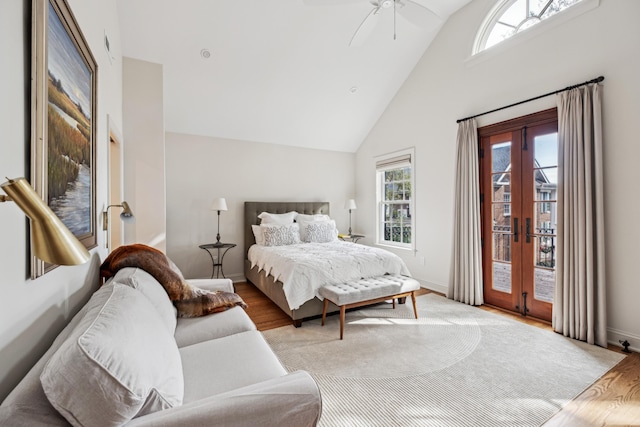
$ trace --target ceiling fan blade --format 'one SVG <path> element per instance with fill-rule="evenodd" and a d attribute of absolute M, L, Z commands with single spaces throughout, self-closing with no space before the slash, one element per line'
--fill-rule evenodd
<path fill-rule="evenodd" d="M 397 10 L 401 16 L 414 25 L 422 27 L 426 26 L 433 18 L 439 18 L 437 14 L 430 9 L 423 5 L 410 0 L 397 0 L 396 3 L 398 7 Z"/>
<path fill-rule="evenodd" d="M 358 27 L 355 32 L 349 44 L 350 47 L 354 47 L 361 46 L 369 37 L 372 33 L 376 26 L 378 22 L 380 7 L 376 6 L 369 12 L 365 18 Z"/>

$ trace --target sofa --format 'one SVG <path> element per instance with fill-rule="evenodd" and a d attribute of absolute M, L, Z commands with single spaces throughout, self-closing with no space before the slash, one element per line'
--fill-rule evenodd
<path fill-rule="evenodd" d="M 315 426 L 319 420 L 322 408 L 320 392 L 314 379 L 305 371 L 287 372 L 243 308 L 237 306 L 222 312 L 194 318 L 178 318 L 176 309 L 159 283 L 144 270 L 128 267 L 122 269 L 98 290 L 61 332 L 48 350 L 0 405 L 0 425 L 5 426 L 215 426 Z M 186 281 L 202 289 L 233 292 L 233 283 L 227 279 Z"/>

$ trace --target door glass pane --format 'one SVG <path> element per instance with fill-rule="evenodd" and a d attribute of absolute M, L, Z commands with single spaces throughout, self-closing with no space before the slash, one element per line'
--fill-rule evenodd
<path fill-rule="evenodd" d="M 511 173 L 499 173 L 497 174 L 493 174 L 492 199 L 490 199 L 494 202 L 501 202 L 510 201 L 511 187 Z M 505 195 L 509 195 L 507 200 Z"/>
<path fill-rule="evenodd" d="M 534 222 L 532 231 L 534 235 L 534 298 L 543 301 L 553 303 L 555 280 L 556 252 L 557 211 L 558 155 L 557 133 L 534 137 L 535 152 L 534 177 Z"/>
<path fill-rule="evenodd" d="M 554 200 L 553 202 L 535 202 L 535 215 L 534 228 L 533 232 L 537 235 L 541 235 L 546 236 L 551 235 L 555 235 L 556 231 L 556 208 L 557 204 Z"/>
<path fill-rule="evenodd" d="M 492 175 L 492 195 L 491 193 L 493 230 L 492 242 L 493 264 L 493 275 L 492 288 L 497 291 L 511 293 L 512 289 L 511 259 L 512 255 L 511 241 L 512 237 L 511 230 L 511 172 L 511 141 L 491 145 Z"/>
<path fill-rule="evenodd" d="M 499 239 L 504 239 L 506 243 L 500 245 L 502 246 L 510 246 L 511 226 L 511 217 L 505 213 L 510 210 L 511 203 L 494 203 L 493 206 L 493 227 L 492 227 L 494 236 L 500 235 Z M 495 250 L 494 252 L 494 259 L 510 260 L 511 258 L 495 257 Z M 499 237 L 494 237 L 494 240 Z"/>
<path fill-rule="evenodd" d="M 511 274 L 511 263 L 493 262 L 493 279 L 492 288 L 495 290 L 507 293 L 511 293 L 512 288 L 511 281 L 512 283 Z"/>
<path fill-rule="evenodd" d="M 502 292 L 511 293 L 511 264 L 512 250 L 511 243 L 512 239 L 511 226 L 511 217 L 506 213 L 510 211 L 511 203 L 494 203 L 492 207 L 493 211 L 492 254 L 493 252 L 493 280 L 492 285 L 493 289 Z"/>
<path fill-rule="evenodd" d="M 492 172 L 496 173 L 499 172 L 504 172 L 510 170 L 511 158 L 511 142 L 505 142 L 503 143 L 495 144 L 491 146 L 492 150 L 491 157 L 492 155 Z"/>
<path fill-rule="evenodd" d="M 539 235 L 534 240 L 535 244 L 536 262 L 534 270 L 534 299 L 552 303 L 554 298 L 555 283 L 556 275 L 555 267 L 556 261 L 556 237 Z"/>
<path fill-rule="evenodd" d="M 554 268 L 556 259 L 556 235 L 537 235 L 535 241 L 536 245 L 535 250 L 536 248 L 536 267 Z"/>
<path fill-rule="evenodd" d="M 558 152 L 557 133 L 550 134 L 537 136 L 534 139 L 535 164 L 534 167 L 538 168 L 553 167 L 558 166 Z"/>
<path fill-rule="evenodd" d="M 534 271 L 534 298 L 539 301 L 545 301 L 543 302 L 553 303 L 555 287 L 555 269 L 546 269 L 536 268 Z"/>
<path fill-rule="evenodd" d="M 498 232 L 493 234 L 493 260 L 500 261 L 511 262 L 511 233 L 504 233 Z"/>

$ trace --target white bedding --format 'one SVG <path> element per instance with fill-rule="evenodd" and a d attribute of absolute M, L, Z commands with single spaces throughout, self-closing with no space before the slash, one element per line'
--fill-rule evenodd
<path fill-rule="evenodd" d="M 260 271 L 264 271 L 283 283 L 283 289 L 289 305 L 292 310 L 300 307 L 303 303 L 316 297 L 321 298 L 316 291 L 321 287 L 328 284 L 342 283 L 351 280 L 388 274 L 395 274 L 410 275 L 409 271 L 404 262 L 400 257 L 388 251 L 378 248 L 342 241 L 326 243 L 309 243 L 281 246 L 268 246 L 252 245 L 247 253 L 252 268 L 257 265 Z"/>

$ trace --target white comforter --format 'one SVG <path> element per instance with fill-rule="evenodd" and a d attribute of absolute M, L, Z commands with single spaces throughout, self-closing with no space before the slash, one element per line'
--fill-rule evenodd
<path fill-rule="evenodd" d="M 271 247 L 255 245 L 251 246 L 248 252 L 248 257 L 252 268 L 257 265 L 260 271 L 264 271 L 283 283 L 283 287 L 289 306 L 292 310 L 298 308 L 305 302 L 316 297 L 321 298 L 316 291 L 321 287 L 328 284 L 342 283 L 351 280 L 388 274 L 410 275 L 409 271 L 401 257 L 382 249 L 349 242 L 338 241 L 327 243 L 307 243 L 292 245 Z"/>

